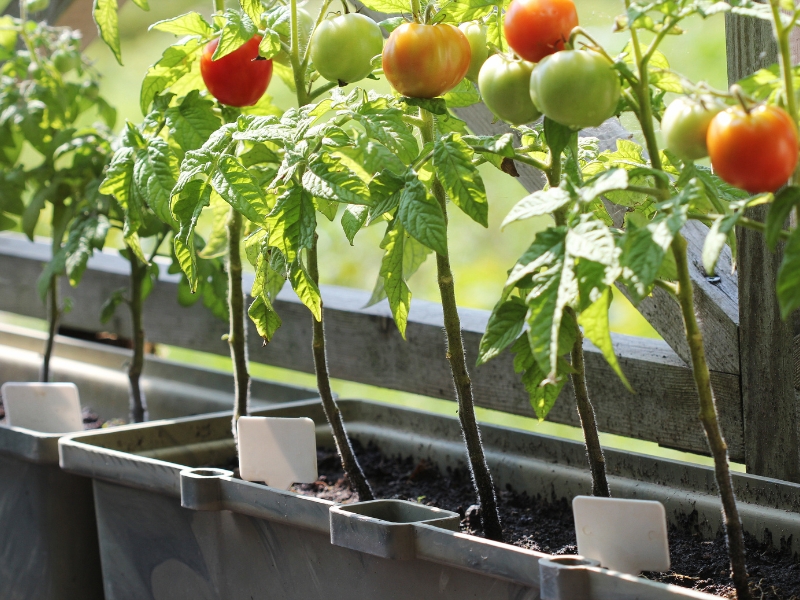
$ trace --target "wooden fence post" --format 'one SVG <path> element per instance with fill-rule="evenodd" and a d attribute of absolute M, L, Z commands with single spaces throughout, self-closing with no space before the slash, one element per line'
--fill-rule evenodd
<path fill-rule="evenodd" d="M 794 386 L 795 371 L 792 327 L 781 319 L 776 293 L 776 276 L 782 257 L 782 249 L 774 253 L 769 251 L 761 233 L 737 227 L 738 251 L 740 370 L 745 442 L 745 462 L 749 473 L 792 481 L 800 481 L 800 448 L 798 436 L 798 401 Z M 728 14 L 726 18 L 726 34 L 728 79 L 730 83 L 777 61 L 777 49 L 769 22 L 757 19 Z M 766 218 L 766 206 L 748 209 L 748 217 L 761 221 Z"/>

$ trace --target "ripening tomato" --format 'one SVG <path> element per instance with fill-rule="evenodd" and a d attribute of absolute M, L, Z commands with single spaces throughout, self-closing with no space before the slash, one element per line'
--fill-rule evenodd
<path fill-rule="evenodd" d="M 514 125 L 521 125 L 538 119 L 541 115 L 531 100 L 529 89 L 531 76 L 534 67 L 533 63 L 517 59 L 513 59 L 501 54 L 496 54 L 487 59 L 480 71 L 478 84 L 483 101 L 493 114 L 504 121 Z"/>
<path fill-rule="evenodd" d="M 750 193 L 773 192 L 786 183 L 794 171 L 798 161 L 798 134 L 796 126 L 787 112 L 777 106 L 761 105 L 747 113 L 741 106 L 733 106 L 715 116 L 708 129 L 707 144 L 712 166 L 716 174 L 725 181 Z"/>
<path fill-rule="evenodd" d="M 459 25 L 459 29 L 463 32 L 467 39 L 470 46 L 471 54 L 470 65 L 466 77 L 473 81 L 477 81 L 480 70 L 490 54 L 487 45 L 487 27 L 479 21 L 470 21 Z"/>
<path fill-rule="evenodd" d="M 324 20 L 313 33 L 309 50 L 312 63 L 322 77 L 330 81 L 350 83 L 365 79 L 372 71 L 372 59 L 381 53 L 383 46 L 383 36 L 377 23 L 365 15 L 354 13 L 349 13 Z"/>
<path fill-rule="evenodd" d="M 563 125 L 576 129 L 598 126 L 614 115 L 621 95 L 621 87 L 618 75 L 607 58 L 596 52 L 581 50 L 566 50 L 546 57 L 534 68 L 530 82 L 530 95 L 535 106 L 548 118 Z"/>
<path fill-rule="evenodd" d="M 668 106 L 661 120 L 661 128 L 667 148 L 683 160 L 696 160 L 708 156 L 706 141 L 709 124 L 716 114 L 722 111 L 725 107 L 712 96 L 705 95 L 700 98 L 679 97 Z"/>
<path fill-rule="evenodd" d="M 223 104 L 235 107 L 251 106 L 257 103 L 265 92 L 271 80 L 273 68 L 272 60 L 260 60 L 258 48 L 261 41 L 261 36 L 255 36 L 238 49 L 215 61 L 212 58 L 220 39 L 213 40 L 206 45 L 201 56 L 200 67 L 202 78 L 210 93 Z"/>
<path fill-rule="evenodd" d="M 382 61 L 385 76 L 394 89 L 404 96 L 419 98 L 432 98 L 440 96 L 454 88 L 465 76 L 470 66 L 471 52 L 469 43 L 462 31 L 450 24 L 425 25 L 416 23 L 405 23 L 393 31 L 384 47 Z"/>
<path fill-rule="evenodd" d="M 503 23 L 507 43 L 516 54 L 525 60 L 536 63 L 551 54 L 564 49 L 564 44 L 568 39 L 573 29 L 578 26 L 578 16 L 573 0 L 512 0 L 505 15 Z"/>

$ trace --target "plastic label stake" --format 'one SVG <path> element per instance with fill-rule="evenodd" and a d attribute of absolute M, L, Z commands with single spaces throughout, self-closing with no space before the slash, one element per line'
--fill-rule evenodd
<path fill-rule="evenodd" d="M 263 482 L 272 487 L 288 490 L 293 483 L 312 483 L 318 478 L 316 448 L 315 424 L 310 418 L 242 417 L 238 421 L 239 453 L 239 466 L 241 479 L 248 481 Z"/>
<path fill-rule="evenodd" d="M 37 431 L 43 433 L 69 433 L 83 430 L 83 420 L 78 389 L 74 383 L 49 383 L 7 382 L 0 387 L 7 425 Z"/>
<path fill-rule="evenodd" d="M 604 568 L 638 576 L 642 571 L 664 572 L 670 568 L 670 561 L 665 508 L 660 502 L 584 496 L 576 496 L 572 502 L 577 537 L 578 553 L 587 558 L 597 560 Z"/>

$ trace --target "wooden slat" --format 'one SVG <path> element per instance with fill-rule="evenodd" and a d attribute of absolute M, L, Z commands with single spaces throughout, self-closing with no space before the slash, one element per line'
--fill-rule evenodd
<path fill-rule="evenodd" d="M 798 428 L 797 399 L 794 383 L 795 366 L 793 332 L 790 325 L 782 321 L 775 291 L 777 273 L 782 257 L 782 250 L 772 254 L 767 248 L 762 234 L 741 228 L 737 232 L 739 250 L 738 263 L 738 286 L 742 291 L 739 306 L 741 358 L 741 385 L 745 434 L 745 461 L 749 473 L 800 482 L 800 456 Z M 728 78 L 731 83 L 777 60 L 777 50 L 769 22 L 729 15 L 726 20 Z M 766 218 L 767 206 L 749 208 L 748 217 L 761 221 Z"/>
<path fill-rule="evenodd" d="M 445 356 L 441 306 L 430 302 L 414 301 L 408 325 L 406 342 L 399 336 L 386 303 L 362 310 L 369 293 L 331 286 L 323 288 L 330 369 L 332 377 L 446 399 L 453 400 L 452 380 Z M 697 453 L 706 453 L 706 442 L 696 416 L 696 394 L 691 372 L 663 341 L 614 335 L 614 341 L 623 368 L 638 394 L 631 395 L 620 383 L 595 347 L 585 345 L 587 372 L 601 431 L 649 440 Z M 163 271 L 161 278 L 145 305 L 145 324 L 149 340 L 228 356 L 228 348 L 222 337 L 228 326 L 212 317 L 200 303 L 187 309 L 176 305 L 177 278 Z M 42 318 L 45 310 L 36 292 L 36 280 L 49 253 L 48 246 L 8 235 L 0 237 L 0 310 Z M 74 299 L 74 309 L 63 318 L 64 325 L 90 331 L 108 331 L 128 336 L 129 324 L 124 310 L 107 326 L 98 322 L 101 305 L 112 291 L 127 285 L 127 262 L 117 255 L 104 254 L 93 257 L 80 287 L 63 291 Z M 249 354 L 253 361 L 313 373 L 313 362 L 310 349 L 311 325 L 309 313 L 288 287 L 275 303 L 284 323 L 272 343 L 264 347 L 251 325 Z M 534 416 L 519 376 L 513 372 L 511 356 L 507 353 L 485 366 L 471 370 L 477 405 L 526 416 Z M 743 458 L 743 439 L 737 376 L 716 372 L 712 375 L 724 428 L 734 459 Z M 489 315 L 487 311 L 461 309 L 466 348 L 472 365 Z M 571 389 L 565 389 L 549 418 L 556 422 L 578 425 Z"/>

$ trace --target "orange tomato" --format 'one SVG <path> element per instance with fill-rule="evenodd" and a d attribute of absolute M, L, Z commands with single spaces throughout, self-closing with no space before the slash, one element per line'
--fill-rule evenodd
<path fill-rule="evenodd" d="M 469 68 L 471 60 L 471 52 L 469 43 L 466 37 L 458 28 L 448 24 L 425 25 L 416 23 L 405 23 L 393 31 L 385 44 L 382 56 L 382 62 L 385 76 L 394 89 L 404 96 L 419 98 L 432 98 L 440 96 L 454 88 L 465 76 Z"/>
<path fill-rule="evenodd" d="M 754 194 L 775 191 L 787 182 L 793 173 L 798 161 L 798 134 L 796 126 L 787 112 L 777 106 L 761 105 L 747 113 L 741 106 L 733 106 L 716 115 L 709 126 L 706 140 L 712 165 L 716 174 L 728 183 Z"/>
<path fill-rule="evenodd" d="M 578 25 L 578 16 L 573 0 L 513 0 L 509 6 L 504 18 L 504 31 L 508 44 L 517 55 L 529 62 L 538 62 L 546 56 L 564 49 L 564 44 L 568 39 L 572 30 Z"/>

